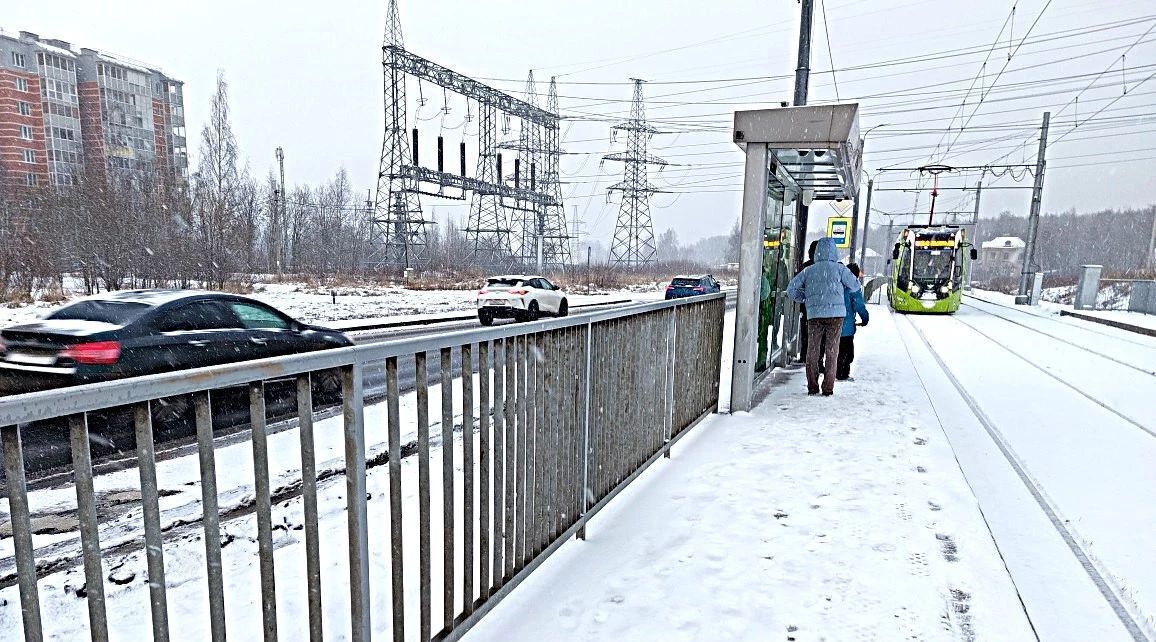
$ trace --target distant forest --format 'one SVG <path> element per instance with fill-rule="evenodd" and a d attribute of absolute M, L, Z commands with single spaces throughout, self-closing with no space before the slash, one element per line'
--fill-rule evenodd
<path fill-rule="evenodd" d="M 1041 270 L 1055 273 L 1058 278 L 1076 278 L 1080 265 L 1089 264 L 1103 265 L 1111 275 L 1126 278 L 1144 275 L 1152 235 L 1156 205 L 1141 209 L 1111 210 L 1081 214 L 1073 210 L 1057 214 L 1041 215 L 1038 232 L 1036 262 Z M 981 218 L 971 237 L 976 245 L 999 236 L 1015 236 L 1027 240 L 1027 217 L 1012 214 L 1005 211 L 995 218 Z M 869 242 L 872 249 L 886 255 L 894 239 L 886 239 L 887 226 L 872 226 Z M 898 233 L 898 226 L 892 229 Z"/>

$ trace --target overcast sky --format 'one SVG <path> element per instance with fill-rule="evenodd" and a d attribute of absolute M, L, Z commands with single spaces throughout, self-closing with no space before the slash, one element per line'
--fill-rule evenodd
<path fill-rule="evenodd" d="M 1038 123 L 1045 108 L 1054 111 L 1044 211 L 1151 206 L 1156 185 L 1156 28 L 1156 6 L 1149 0 L 980 0 L 946 3 L 941 0 L 826 0 L 827 29 L 817 0 L 810 102 L 841 100 L 861 102 L 861 130 L 882 124 L 867 137 L 865 168 L 914 167 L 938 160 L 955 166 L 1034 163 Z M 685 242 L 727 231 L 739 214 L 742 156 L 730 142 L 731 112 L 791 100 L 800 8 L 796 0 L 537 0 L 402 0 L 401 11 L 407 49 L 501 88 L 521 92 L 527 71 L 534 68 L 543 95 L 550 75 L 559 75 L 562 114 L 585 119 L 563 121 L 563 197 L 594 238 L 608 241 L 618 208 L 606 202 L 605 187 L 617 180 L 620 164 L 599 161 L 612 148 L 607 120 L 628 114 L 631 77 L 647 79 L 648 115 L 670 133 L 654 137 L 651 150 L 675 164 L 651 179 L 673 193 L 656 195 L 652 202 L 656 233 L 673 227 Z M 190 146 L 194 158 L 218 67 L 230 82 L 235 133 L 254 174 L 263 175 L 274 164 L 274 147 L 285 147 L 288 182 L 317 184 L 344 167 L 361 190 L 374 187 L 382 135 L 381 45 L 386 2 L 364 0 L 202 1 L 120 0 L 114 6 L 81 0 L 56 0 L 50 3 L 6 3 L 0 26 L 10 32 L 26 30 L 142 60 L 184 81 Z M 451 96 L 447 114 L 441 92 L 425 84 L 417 117 L 427 142 L 441 132 L 453 143 L 476 132 L 476 122 L 465 122 L 466 103 Z M 927 212 L 929 195 L 914 173 L 880 173 L 877 188 L 923 187 L 922 192 L 876 192 L 873 208 L 891 212 Z M 987 190 L 981 198 L 983 215 L 1027 211 L 1031 195 L 1028 190 Z M 936 210 L 971 210 L 972 193 L 944 189 Z M 1029 186 L 1032 179 L 1014 168 L 1008 176 L 984 178 L 985 186 Z M 424 200 L 440 219 L 465 216 L 464 206 Z M 975 172 L 943 176 L 942 186 L 975 186 Z M 417 84 L 410 84 L 410 108 L 418 109 Z M 813 210 L 820 221 L 834 210 L 823 204 Z"/>

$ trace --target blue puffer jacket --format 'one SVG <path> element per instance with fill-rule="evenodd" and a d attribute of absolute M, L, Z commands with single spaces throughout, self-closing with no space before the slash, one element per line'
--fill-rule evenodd
<path fill-rule="evenodd" d="M 795 276 L 790 282 L 787 288 L 787 294 L 792 300 L 805 304 L 808 319 L 829 318 L 842 318 L 846 316 L 846 308 L 844 304 L 844 290 L 855 292 L 861 291 L 861 284 L 845 266 L 838 262 L 838 252 L 835 240 L 829 237 L 819 239 L 814 263 Z"/>
<path fill-rule="evenodd" d="M 860 317 L 865 324 L 869 321 L 869 314 L 866 307 L 862 291 L 853 292 L 851 291 L 844 291 L 844 302 L 847 312 L 842 325 L 841 336 L 853 336 L 856 332 L 856 314 Z"/>

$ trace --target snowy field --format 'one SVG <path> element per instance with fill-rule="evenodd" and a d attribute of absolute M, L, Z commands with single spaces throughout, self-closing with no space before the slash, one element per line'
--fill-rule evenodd
<path fill-rule="evenodd" d="M 587 541 L 568 543 L 464 638 L 473 642 L 563 640 L 1035 640 L 1008 574 L 936 416 L 924 411 L 928 400 L 909 362 L 894 357 L 899 338 L 891 317 L 874 305 L 872 322 L 857 338 L 856 381 L 838 385 L 834 399 L 805 397 L 799 371 L 777 386 L 752 413 L 717 417 L 699 427 L 674 449 L 674 458 L 651 469 L 591 522 Z"/>
<path fill-rule="evenodd" d="M 476 306 L 476 290 L 413 290 L 390 286 L 318 288 L 299 283 L 270 283 L 254 285 L 253 293 L 246 295 L 273 306 L 302 321 L 316 323 L 372 318 L 437 315 L 447 313 L 473 311 Z M 645 300 L 662 297 L 663 291 L 656 286 L 646 286 L 626 290 L 589 295 L 575 294 L 570 296 L 574 305 L 578 305 L 614 299 Z M 14 307 L 0 306 L 0 327 L 33 320 L 47 314 L 62 304 L 37 301 L 30 305 Z"/>

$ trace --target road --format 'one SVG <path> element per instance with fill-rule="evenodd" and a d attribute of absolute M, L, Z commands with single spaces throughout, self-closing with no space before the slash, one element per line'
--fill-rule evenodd
<path fill-rule="evenodd" d="M 71 456 L 66 422 L 61 420 L 36 423 L 23 428 L 26 465 L 31 489 L 47 487 L 71 480 Z M 129 409 L 114 409 L 88 415 L 95 474 L 118 470 L 135 465 L 135 445 Z M 195 449 L 195 427 L 190 399 L 174 399 L 154 404 L 154 431 L 157 441 L 157 459 L 181 456 Z M 213 405 L 215 433 L 227 441 L 247 439 L 249 414 L 246 390 L 242 389 L 214 390 Z M 346 332 L 357 345 L 473 329 L 481 326 L 475 318 L 396 328 Z M 296 398 L 294 383 L 290 381 L 266 382 L 266 412 L 270 435 L 295 426 Z M 369 404 L 384 396 L 384 364 L 369 366 L 364 372 L 365 397 Z M 315 390 L 314 403 L 317 418 L 332 416 L 339 411 L 339 395 L 334 392 L 323 393 Z M 399 359 L 398 382 L 401 393 L 412 391 L 417 386 L 414 359 Z M 439 383 L 441 374 L 440 359 L 432 353 L 427 362 L 429 384 Z M 574 310 L 570 317 L 577 318 L 627 304 L 615 303 Z M 453 372 L 461 372 L 460 352 L 453 351 Z M 734 308 L 736 295 L 731 291 L 727 297 L 727 309 Z M 3 493 L 3 478 L 0 470 L 0 493 Z"/>

